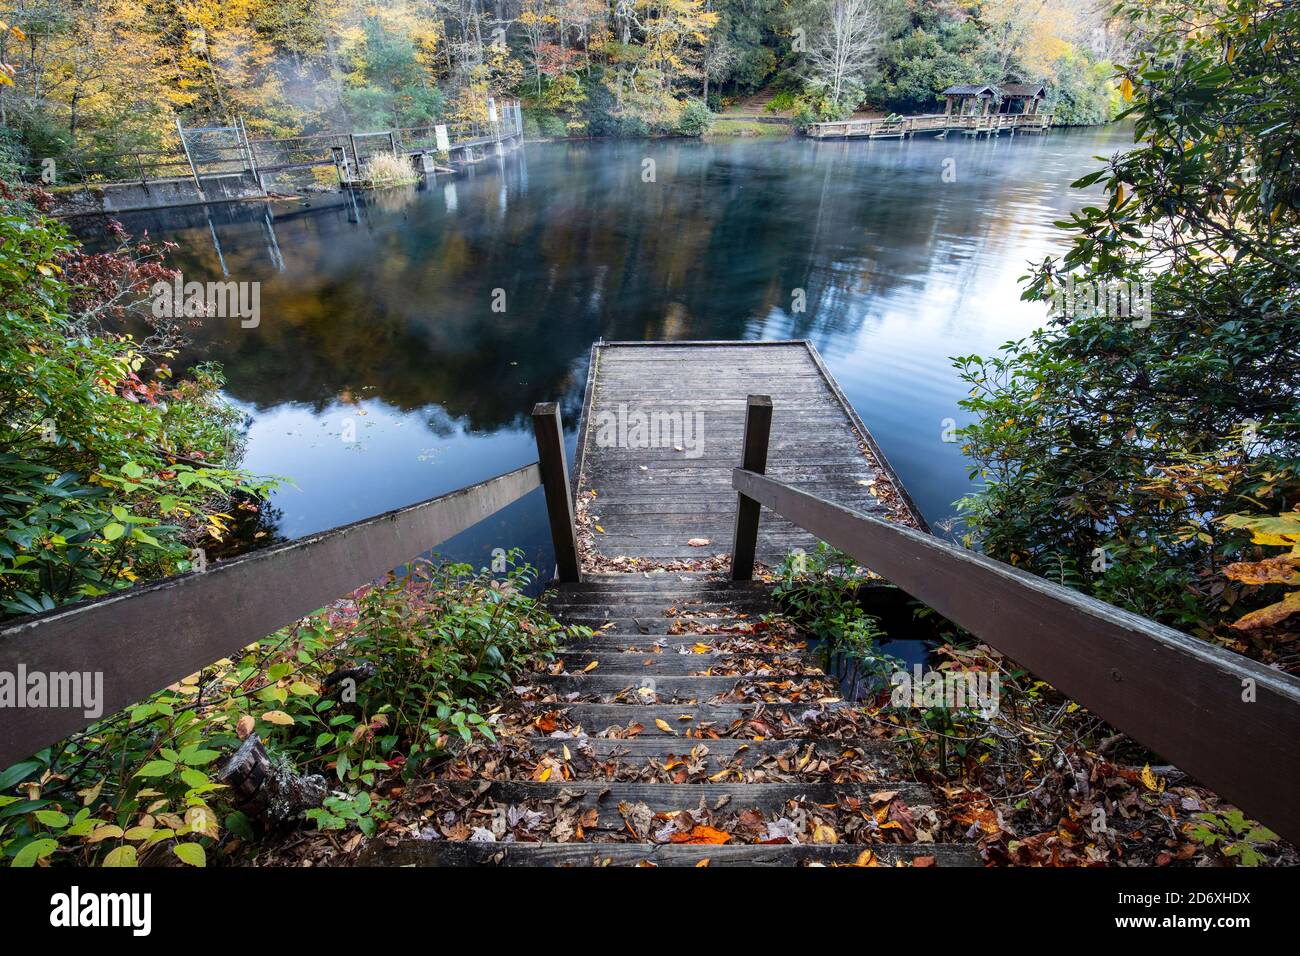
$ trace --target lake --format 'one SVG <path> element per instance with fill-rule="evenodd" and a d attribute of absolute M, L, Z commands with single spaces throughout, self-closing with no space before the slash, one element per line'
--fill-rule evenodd
<path fill-rule="evenodd" d="M 227 398 L 248 414 L 246 467 L 294 481 L 275 495 L 265 541 L 292 539 L 446 492 L 535 459 L 529 412 L 538 401 L 560 401 L 572 450 L 591 344 L 597 339 L 811 339 L 932 526 L 954 516 L 953 502 L 971 489 L 960 445 L 943 438 L 966 419 L 957 403 L 966 393 L 949 357 L 993 351 L 1044 323 L 1046 305 L 1019 301 L 1019 280 L 1030 262 L 1065 250 L 1065 235 L 1052 224 L 1084 202 L 1068 184 L 1131 143 L 1131 128 L 1118 126 L 1011 138 L 850 142 L 758 139 L 534 144 L 418 186 L 350 196 L 318 195 L 304 203 L 234 204 L 122 215 L 126 229 L 179 243 L 173 262 L 188 280 L 228 279 L 260 283 L 260 322 L 248 329 L 237 318 L 203 320 L 179 365 L 212 360 L 225 367 Z M 543 502 L 537 492 L 439 550 L 450 556 L 485 564 L 491 548 L 521 546 L 538 567 L 551 568 Z M 93 244 L 93 223 L 78 226 Z"/>

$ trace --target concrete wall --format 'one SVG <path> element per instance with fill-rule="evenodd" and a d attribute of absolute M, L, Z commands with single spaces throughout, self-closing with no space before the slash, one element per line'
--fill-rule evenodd
<path fill-rule="evenodd" d="M 250 173 L 203 176 L 203 191 L 201 195 L 192 178 L 175 178 L 138 183 L 97 184 L 56 193 L 57 211 L 62 214 L 113 213 L 216 202 L 261 198 L 266 192 Z"/>

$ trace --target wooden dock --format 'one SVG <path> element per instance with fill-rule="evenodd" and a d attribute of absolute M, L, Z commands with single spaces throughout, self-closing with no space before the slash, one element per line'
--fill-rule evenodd
<path fill-rule="evenodd" d="M 115 713 L 370 582 L 542 488 L 556 556 L 557 580 L 544 598 L 560 622 L 575 626 L 553 659 L 534 661 L 493 709 L 493 738 L 476 739 L 414 781 L 429 825 L 416 833 L 386 832 L 365 845 L 363 862 L 402 865 L 972 865 L 981 862 L 971 829 L 932 827 L 933 843 L 901 824 L 926 818 L 943 796 L 914 778 L 875 716 L 841 699 L 838 683 L 809 652 L 808 638 L 754 572 L 754 556 L 773 563 L 790 548 L 827 542 L 1294 842 L 1300 840 L 1300 679 L 925 533 L 921 518 L 809 342 L 596 343 L 577 443 L 578 527 L 558 405 L 543 402 L 532 410 L 539 461 L 423 502 L 187 573 L 5 623 L 0 630 L 0 672 L 103 672 L 103 713 Z M 19 708 L 0 722 L 0 766 L 6 766 L 93 723 L 81 707 Z M 636 556 L 610 570 L 599 559 L 623 552 Z"/>
<path fill-rule="evenodd" d="M 693 342 L 598 342 L 593 348 L 579 433 L 575 472 L 581 543 L 594 568 L 603 559 L 635 558 L 662 563 L 694 560 L 730 551 L 737 510 L 731 472 L 741 461 L 748 394 L 770 395 L 773 405 L 768 474 L 849 508 L 923 529 L 925 524 L 865 426 L 849 404 L 809 341 Z M 777 564 L 792 548 L 816 549 L 817 539 L 782 518 L 763 515 L 756 557 L 766 564 Z"/>
<path fill-rule="evenodd" d="M 996 136 L 1003 132 L 1016 133 L 1046 133 L 1051 129 L 1053 114 L 1047 113 L 1023 114 L 931 114 L 901 117 L 897 116 L 809 124 L 806 136 L 813 139 L 880 138 L 908 138 L 919 133 L 933 133 L 944 134 L 952 132 L 973 136 Z"/>

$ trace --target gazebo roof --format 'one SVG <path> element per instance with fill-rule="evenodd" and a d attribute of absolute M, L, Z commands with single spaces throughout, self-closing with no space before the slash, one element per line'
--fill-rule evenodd
<path fill-rule="evenodd" d="M 939 95 L 950 96 L 994 96 L 998 93 L 994 86 L 987 84 L 957 84 L 946 89 Z"/>
<path fill-rule="evenodd" d="M 1045 97 L 1046 93 L 1045 83 L 1005 83 L 998 86 L 1003 96 L 1032 98 Z"/>

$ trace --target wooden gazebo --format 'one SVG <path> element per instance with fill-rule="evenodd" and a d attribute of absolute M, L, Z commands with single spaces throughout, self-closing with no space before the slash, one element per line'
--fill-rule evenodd
<path fill-rule="evenodd" d="M 945 115 L 987 115 L 991 113 L 1016 114 L 1037 114 L 1040 103 L 1046 98 L 1046 86 L 1041 83 L 1006 83 L 1002 84 L 961 84 L 950 86 L 940 94 L 946 98 Z"/>
<path fill-rule="evenodd" d="M 1036 114 L 1046 95 L 1046 85 L 1041 83 L 1005 83 L 998 86 L 1001 96 L 1001 103 L 998 111 L 1007 114 Z"/>
<path fill-rule="evenodd" d="M 948 87 L 940 94 L 946 98 L 945 115 L 987 115 L 991 104 L 998 100 L 999 96 L 998 88 L 990 84 L 959 84 Z"/>

